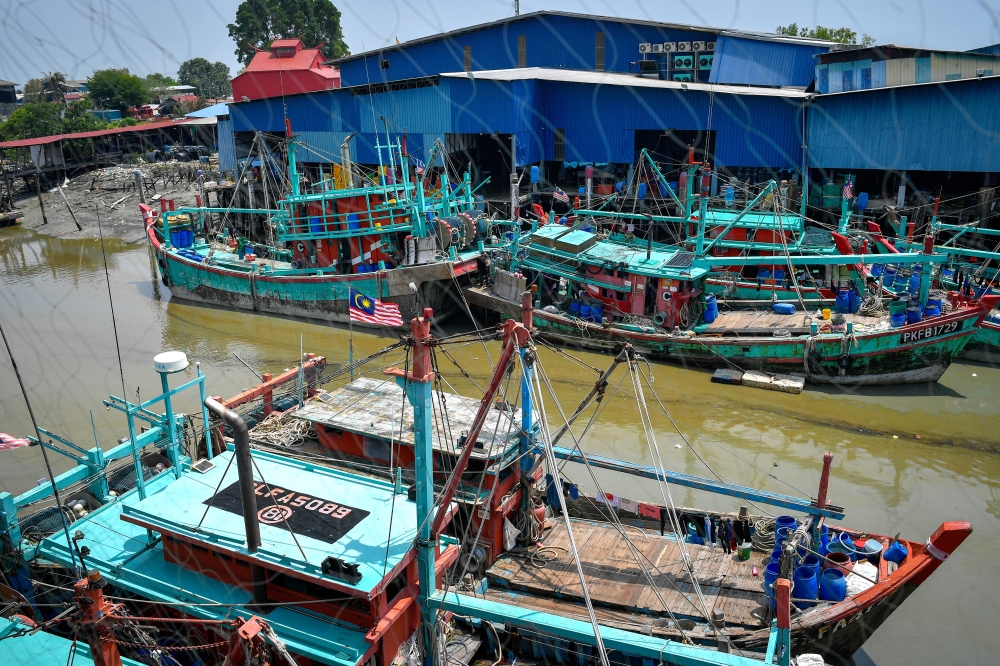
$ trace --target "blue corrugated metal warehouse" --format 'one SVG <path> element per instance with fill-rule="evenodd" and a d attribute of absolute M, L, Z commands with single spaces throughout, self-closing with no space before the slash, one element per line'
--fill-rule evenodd
<path fill-rule="evenodd" d="M 626 73 L 639 73 L 644 64 L 664 78 L 707 82 L 714 73 L 713 59 L 719 58 L 721 42 L 733 61 L 723 77 L 712 82 L 764 86 L 808 86 L 813 77 L 813 54 L 829 50 L 831 43 L 818 40 L 640 20 L 548 11 L 539 11 L 393 45 L 331 61 L 340 68 L 344 87 L 417 78 L 446 72 L 538 67 Z M 757 62 L 757 67 L 747 67 L 747 60 Z"/>
<path fill-rule="evenodd" d="M 808 108 L 808 133 L 811 167 L 848 170 L 1000 172 L 1000 76 L 989 76 L 979 80 L 960 80 L 831 94 L 817 96 Z"/>

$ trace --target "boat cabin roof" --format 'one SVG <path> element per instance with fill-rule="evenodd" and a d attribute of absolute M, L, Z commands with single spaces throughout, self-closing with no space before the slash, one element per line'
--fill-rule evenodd
<path fill-rule="evenodd" d="M 142 514 L 147 523 L 184 535 L 187 540 L 200 539 L 214 550 L 244 548 L 242 517 L 219 508 L 211 508 L 201 531 L 193 531 L 206 507 L 201 502 L 212 496 L 230 459 L 232 452 L 214 457 L 215 469 L 204 475 L 189 471 L 178 480 L 168 471 L 155 476 L 146 483 L 146 500 L 140 500 L 136 488 L 75 522 L 73 528 L 85 534 L 82 544 L 90 548 L 86 566 L 99 569 L 117 588 L 156 602 L 184 605 L 185 614 L 206 619 L 221 619 L 238 615 L 246 619 L 261 612 L 253 607 L 252 592 L 167 560 L 162 539 L 149 537 L 146 527 L 130 519 Z M 288 532 L 274 526 L 260 525 L 264 544 L 255 556 L 269 568 L 312 572 L 326 556 L 335 552 L 359 566 L 363 578 L 353 587 L 316 573 L 317 583 L 335 582 L 344 590 L 371 588 L 382 576 L 383 562 L 388 562 L 386 578 L 391 580 L 393 563 L 401 561 L 415 536 L 415 504 L 397 494 L 393 511 L 391 489 L 388 483 L 254 450 L 253 457 L 269 484 L 287 484 L 290 491 L 310 493 L 333 502 L 340 498 L 350 498 L 350 507 L 372 512 L 333 544 L 296 534 L 310 561 L 304 564 Z M 335 666 L 354 666 L 372 645 L 364 639 L 368 629 L 347 625 L 304 606 L 273 606 L 266 619 L 293 653 L 307 656 L 317 663 Z M 36 552 L 40 559 L 72 568 L 74 558 L 61 531 L 41 541 Z M 227 472 L 220 494 L 235 477 L 235 468 Z M 391 514 L 392 540 L 386 558 Z"/>
<path fill-rule="evenodd" d="M 290 416 L 332 428 L 413 446 L 413 411 L 394 379 L 381 379 L 362 377 L 334 391 L 321 393 L 293 412 Z M 521 410 L 504 411 L 494 406 L 487 418 L 471 457 L 482 460 L 492 460 L 500 458 L 512 447 L 517 445 Z M 449 433 L 455 440 L 472 426 L 480 401 L 450 393 L 443 393 L 447 416 L 447 432 L 441 432 L 443 418 L 435 418 L 432 438 L 434 450 L 458 455 L 461 451 L 456 442 L 448 438 Z M 435 410 L 441 407 L 435 398 Z M 403 413 L 400 427 L 400 409 Z"/>
<path fill-rule="evenodd" d="M 578 280 L 582 277 L 574 265 L 565 263 L 571 261 L 604 268 L 615 269 L 635 275 L 680 280 L 696 280 L 708 274 L 708 270 L 692 265 L 695 254 L 654 242 L 648 258 L 646 248 L 639 245 L 640 241 L 629 244 L 612 239 L 595 240 L 590 246 L 579 252 L 570 252 L 560 249 L 560 244 L 553 247 L 540 243 L 533 237 L 531 244 L 531 256 L 526 263 L 532 268 Z M 584 234 L 596 238 L 595 234 L 578 230 L 570 233 L 578 235 Z M 568 235 L 561 235 L 558 240 L 564 240 Z M 601 282 L 598 275 L 595 282 Z"/>
<path fill-rule="evenodd" d="M 755 229 L 792 232 L 802 232 L 804 228 L 804 221 L 800 215 L 792 213 L 784 213 L 780 217 L 771 212 L 761 211 L 754 211 L 746 214 L 734 224 L 735 228 Z M 740 210 L 710 209 L 706 213 L 706 226 L 725 226 L 740 214 Z"/>

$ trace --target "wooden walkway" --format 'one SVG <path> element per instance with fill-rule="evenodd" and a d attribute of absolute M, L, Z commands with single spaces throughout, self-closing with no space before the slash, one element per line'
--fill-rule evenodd
<path fill-rule="evenodd" d="M 636 528 L 626 530 L 658 589 L 652 587 L 621 535 L 609 524 L 574 520 L 573 529 L 591 597 L 596 606 L 659 617 L 667 615 L 659 596 L 677 617 L 704 619 L 704 612 L 681 560 L 679 544 L 672 538 L 653 533 L 642 536 Z M 686 544 L 695 575 L 710 610 L 722 610 L 728 623 L 749 628 L 763 627 L 765 597 L 762 588 L 767 555 L 753 551 L 749 562 L 739 562 L 736 553 L 726 554 L 719 548 Z M 553 558 L 543 567 L 534 566 L 529 559 L 505 556 L 499 559 L 488 572 L 491 584 L 545 597 L 577 602 L 582 601 L 580 581 L 573 558 L 569 551 L 565 526 L 561 522 L 543 536 L 543 545 L 555 548 L 542 553 L 546 559 Z M 533 603 L 531 596 L 524 596 L 522 602 L 529 605 Z M 539 600 L 540 607 L 550 605 L 547 601 Z M 754 566 L 759 575 L 753 576 Z"/>
<path fill-rule="evenodd" d="M 808 334 L 814 317 L 812 313 L 797 312 L 791 315 L 782 315 L 769 312 L 721 312 L 715 321 L 704 330 L 704 334 L 727 334 L 773 336 L 776 330 L 783 329 L 794 335 Z M 880 322 L 882 318 L 847 314 L 844 319 L 857 325 L 874 325 Z"/>

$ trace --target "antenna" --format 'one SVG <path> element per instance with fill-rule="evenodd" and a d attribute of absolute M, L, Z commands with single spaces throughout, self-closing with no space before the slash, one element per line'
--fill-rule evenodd
<path fill-rule="evenodd" d="M 514 15 L 517 16 L 519 15 L 519 0 L 515 0 L 514 5 Z"/>

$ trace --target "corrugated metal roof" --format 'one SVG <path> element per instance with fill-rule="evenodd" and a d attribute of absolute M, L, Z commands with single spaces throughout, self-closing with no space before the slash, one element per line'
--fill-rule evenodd
<path fill-rule="evenodd" d="M 655 88 L 671 90 L 684 90 L 744 95 L 772 97 L 803 98 L 809 95 L 801 90 L 767 88 L 746 86 L 730 86 L 692 82 L 688 83 L 644 78 L 628 74 L 546 68 L 518 68 L 512 69 L 486 71 L 441 73 L 441 77 L 502 81 L 531 80 L 555 81 L 596 85 L 623 86 L 641 88 Z"/>
<path fill-rule="evenodd" d="M 204 118 L 227 115 L 229 114 L 228 103 L 223 102 L 186 114 L 186 118 Z"/>
<path fill-rule="evenodd" d="M 829 45 L 812 45 L 750 39 L 734 35 L 722 35 L 717 39 L 713 65 L 709 79 L 711 83 L 763 86 L 790 86 L 807 87 L 815 77 L 815 56 L 829 50 Z"/>
<path fill-rule="evenodd" d="M 220 170 L 225 171 L 234 170 L 236 166 L 235 145 L 233 131 L 233 123 L 231 119 L 226 118 L 219 120 L 217 127 L 218 150 Z"/>
<path fill-rule="evenodd" d="M 56 143 L 62 140 L 68 140 L 94 138 L 119 134 L 126 134 L 165 129 L 175 127 L 189 123 L 185 118 L 180 120 L 145 124 L 127 127 L 57 135 L 17 140 L 4 142 L 0 142 L 0 148 L 15 148 Z"/>
<path fill-rule="evenodd" d="M 932 171 L 998 172 L 1000 166 L 1000 75 L 977 80 L 961 80 L 874 89 L 817 96 L 808 111 L 808 138 L 811 166 L 827 168 Z"/>
<path fill-rule="evenodd" d="M 691 30 L 735 35 L 740 34 L 756 39 L 770 39 L 787 42 L 800 42 L 805 44 L 830 43 L 815 39 L 749 31 L 745 32 L 725 28 L 656 21 L 645 19 L 636 19 L 569 12 L 543 10 L 515 16 L 507 17 L 493 21 L 435 34 L 403 42 L 399 47 L 409 47 L 519 22 L 532 21 L 537 19 L 562 17 L 606 23 L 614 23 L 682 30 Z M 338 64 L 374 56 L 388 48 L 398 46 L 393 44 L 387 44 L 383 47 L 345 56 L 329 62 Z"/>

